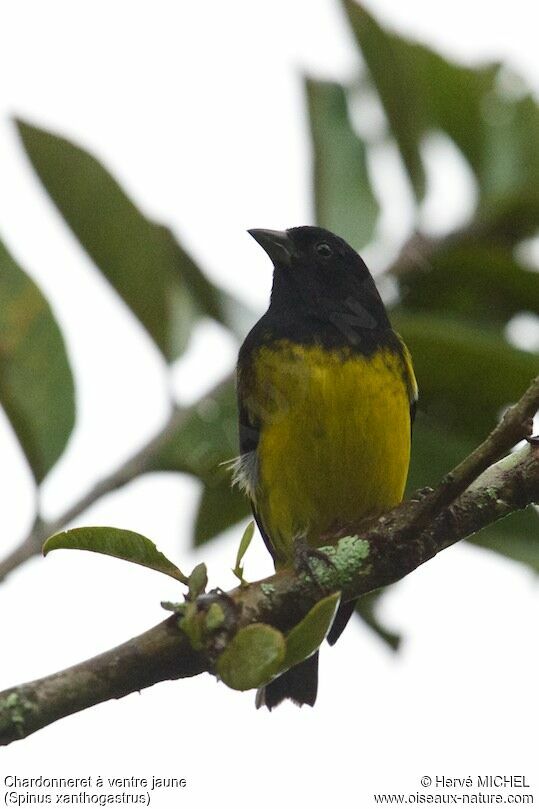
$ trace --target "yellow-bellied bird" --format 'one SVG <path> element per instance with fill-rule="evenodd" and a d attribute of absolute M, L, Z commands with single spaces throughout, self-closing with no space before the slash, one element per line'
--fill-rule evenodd
<path fill-rule="evenodd" d="M 402 500 L 409 464 L 411 428 L 418 391 L 408 349 L 392 327 L 371 274 L 362 259 L 343 239 L 322 228 L 304 226 L 282 232 L 259 229 L 248 231 L 272 259 L 274 268 L 270 307 L 242 343 L 237 366 L 240 455 L 234 466 L 235 478 L 251 500 L 253 514 L 277 569 L 295 564 L 298 547 L 317 549 L 323 535 L 345 525 L 376 517 Z M 270 710 L 287 697 L 300 704 L 314 705 L 317 693 L 318 652 L 258 691 L 257 706 L 265 704 Z M 342 604 L 327 639 L 335 643 L 354 610 L 354 602 Z"/>

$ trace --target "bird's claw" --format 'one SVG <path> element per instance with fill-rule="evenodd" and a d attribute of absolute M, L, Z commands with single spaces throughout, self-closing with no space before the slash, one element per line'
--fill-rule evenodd
<path fill-rule="evenodd" d="M 294 550 L 295 554 L 294 561 L 294 568 L 297 574 L 306 573 L 318 587 L 322 590 L 321 586 L 312 563 L 312 559 L 317 559 L 326 565 L 335 568 L 334 562 L 330 558 L 327 553 L 309 545 L 304 535 L 296 537 L 294 544 Z"/>

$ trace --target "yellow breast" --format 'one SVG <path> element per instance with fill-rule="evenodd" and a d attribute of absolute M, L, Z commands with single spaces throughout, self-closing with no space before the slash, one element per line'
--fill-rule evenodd
<path fill-rule="evenodd" d="M 261 428 L 258 450 L 258 481 L 256 505 L 260 518 L 273 544 L 278 562 L 290 561 L 295 536 L 304 535 L 312 545 L 317 545 L 321 534 L 339 525 L 376 515 L 398 503 L 403 495 L 410 455 L 410 391 L 415 382 L 409 361 L 385 348 L 369 358 L 342 350 L 329 352 L 316 347 L 297 346 L 284 341 L 258 349 L 253 389 L 257 391 L 256 402 L 251 404 Z"/>

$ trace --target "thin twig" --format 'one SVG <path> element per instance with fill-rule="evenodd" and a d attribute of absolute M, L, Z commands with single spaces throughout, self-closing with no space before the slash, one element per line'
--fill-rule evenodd
<path fill-rule="evenodd" d="M 408 536 L 419 533 L 430 524 L 443 509 L 448 507 L 458 497 L 462 494 L 479 475 L 501 457 L 507 453 L 520 441 L 531 436 L 533 429 L 533 419 L 539 408 L 539 375 L 533 381 L 525 393 L 517 403 L 507 409 L 501 421 L 485 440 L 466 458 L 444 477 L 436 489 L 417 501 L 415 518 L 408 523 L 405 529 Z M 397 531 L 405 530 L 397 527 Z"/>
<path fill-rule="evenodd" d="M 48 537 L 61 530 L 79 515 L 104 496 L 115 491 L 150 469 L 157 454 L 191 413 L 191 409 L 182 409 L 175 406 L 166 423 L 156 436 L 152 437 L 146 444 L 116 470 L 99 481 L 87 492 L 56 519 L 47 521 L 37 518 L 30 532 L 21 543 L 0 564 L 0 582 L 9 574 L 22 564 L 40 553 L 44 542 Z"/>

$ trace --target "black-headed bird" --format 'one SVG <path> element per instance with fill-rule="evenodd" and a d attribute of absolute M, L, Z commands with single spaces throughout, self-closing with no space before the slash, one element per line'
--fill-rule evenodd
<path fill-rule="evenodd" d="M 322 228 L 306 226 L 280 231 L 257 229 L 248 231 L 273 261 L 273 283 L 269 308 L 249 333 L 239 351 L 237 370 L 240 455 L 234 466 L 234 477 L 250 499 L 254 516 L 277 570 L 285 566 L 294 566 L 303 551 L 319 547 L 331 531 L 375 517 L 401 501 L 409 467 L 411 427 L 418 392 L 409 353 L 400 336 L 393 330 L 371 274 L 360 256 L 341 238 Z M 270 710 L 287 697 L 299 704 L 313 705 L 317 696 L 318 658 L 318 652 L 258 690 L 256 706 L 266 705 Z M 334 644 L 355 608 L 352 601 L 341 605 L 327 639 Z"/>

